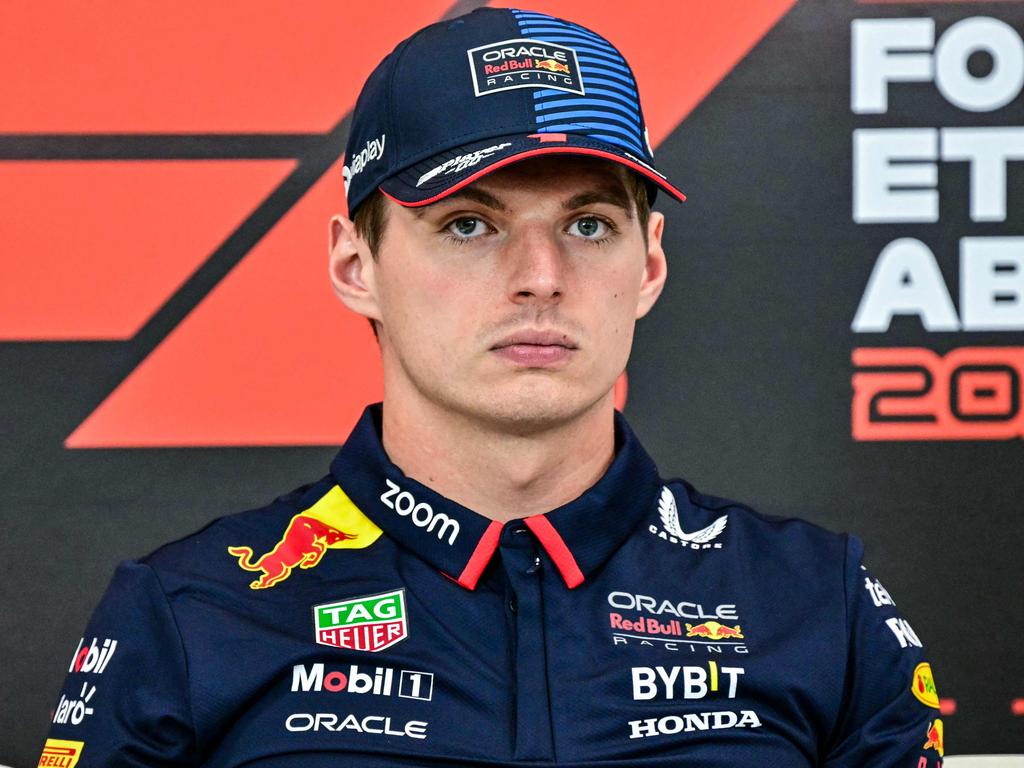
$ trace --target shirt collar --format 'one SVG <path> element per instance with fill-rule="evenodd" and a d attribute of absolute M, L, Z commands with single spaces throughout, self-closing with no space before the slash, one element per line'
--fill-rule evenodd
<path fill-rule="evenodd" d="M 381 404 L 369 406 L 330 466 L 333 477 L 358 508 L 391 537 L 467 589 L 473 590 L 498 546 L 503 526 L 524 524 L 534 533 L 570 589 L 576 587 L 603 565 L 655 506 L 661 482 L 655 466 L 618 411 L 615 415 L 616 456 L 601 480 L 576 499 L 552 511 L 503 524 L 488 519 L 406 476 L 388 457 L 381 442 Z"/>

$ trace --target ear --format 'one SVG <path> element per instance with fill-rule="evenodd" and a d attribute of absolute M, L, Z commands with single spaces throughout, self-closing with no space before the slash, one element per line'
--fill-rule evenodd
<path fill-rule="evenodd" d="M 640 318 L 646 315 L 654 305 L 661 293 L 667 278 L 667 260 L 661 244 L 664 224 L 664 216 L 660 212 L 652 211 L 648 221 L 648 244 L 643 275 L 638 300 L 636 318 Z"/>
<path fill-rule="evenodd" d="M 375 262 L 365 241 L 356 233 L 354 225 L 350 219 L 339 214 L 332 217 L 329 224 L 329 274 L 335 292 L 346 307 L 359 314 L 372 320 L 381 320 L 375 285 Z"/>

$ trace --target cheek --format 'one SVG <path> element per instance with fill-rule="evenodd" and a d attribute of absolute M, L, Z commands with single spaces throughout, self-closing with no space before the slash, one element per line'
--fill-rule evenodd
<path fill-rule="evenodd" d="M 420 359 L 449 354 L 456 341 L 470 333 L 476 312 L 472 303 L 478 292 L 470 291 L 459 280 L 453 280 L 449 272 L 410 266 L 391 271 L 380 284 L 381 310 L 384 324 L 389 327 L 392 338 L 403 347 L 406 356 Z"/>
<path fill-rule="evenodd" d="M 595 306 L 604 317 L 604 325 L 607 331 L 616 335 L 621 335 L 623 329 L 631 327 L 634 322 L 639 295 L 639 276 L 633 268 L 622 267 L 605 276 L 603 300 L 594 302 Z"/>

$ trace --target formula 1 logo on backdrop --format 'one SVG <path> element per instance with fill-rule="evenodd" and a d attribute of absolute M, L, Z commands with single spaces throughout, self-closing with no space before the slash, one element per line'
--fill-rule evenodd
<path fill-rule="evenodd" d="M 27 6 L 22 30 L 0 54 L 7 64 L 0 93 L 18 107 L 0 113 L 0 187 L 12 202 L 0 215 L 5 240 L 0 265 L 0 342 L 103 341 L 94 352 L 120 367 L 78 385 L 92 413 L 67 429 L 66 448 L 333 445 L 351 428 L 365 404 L 380 398 L 382 384 L 376 345 L 366 321 L 342 309 L 323 277 L 323 229 L 330 215 L 343 209 L 344 178 L 387 156 L 393 136 L 367 136 L 356 157 L 343 159 L 349 112 L 370 69 L 400 39 L 437 19 L 484 4 L 402 0 L 383 8 L 314 4 L 289 15 L 258 8 L 241 20 L 227 8 L 213 8 L 201 28 L 182 24 L 176 15 L 142 9 L 133 16 L 141 34 L 125 39 L 100 11 L 89 8 L 96 35 L 79 36 L 85 8 L 54 16 Z M 711 9 L 700 26 L 633 29 L 621 21 L 632 12 L 611 4 L 588 9 L 590 24 L 612 30 L 645 89 L 644 114 L 656 147 L 794 4 L 795 0 L 751 0 L 738 18 L 728 7 Z M 504 87 L 505 77 L 526 78 L 582 92 L 584 87 L 571 47 L 533 41 L 480 51 L 482 88 Z M 101 60 L 77 79 L 38 76 L 55 65 L 41 38 L 68 40 L 62 51 L 69 61 L 86 60 L 99 48 L 121 54 Z M 53 248 L 50 234 L 55 206 L 76 234 L 76 250 Z M 183 99 L 153 98 L 184 83 L 189 86 Z M 225 43 L 215 50 L 205 43 L 212 33 Z M 261 53 L 271 48 L 283 54 L 269 60 Z M 690 71 L 683 83 L 670 75 Z"/>

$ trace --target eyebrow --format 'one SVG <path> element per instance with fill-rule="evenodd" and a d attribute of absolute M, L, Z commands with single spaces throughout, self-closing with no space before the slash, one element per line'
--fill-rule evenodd
<path fill-rule="evenodd" d="M 599 203 L 611 204 L 622 209 L 628 218 L 632 218 L 632 200 L 622 187 L 606 187 L 601 189 L 588 190 L 575 195 L 562 203 L 562 209 L 569 211 Z M 495 210 L 504 212 L 508 210 L 507 206 L 497 197 L 477 187 L 465 187 L 443 198 L 442 202 L 449 202 L 461 199 L 468 199 Z M 413 209 L 416 216 L 421 217 L 426 213 L 428 206 Z"/>
<path fill-rule="evenodd" d="M 507 206 L 499 199 L 493 195 L 483 190 L 473 187 L 467 187 L 456 191 L 445 197 L 441 202 L 446 202 L 461 199 L 468 199 L 495 210 L 502 211 L 507 211 Z M 413 210 L 418 217 L 422 217 L 430 206 L 426 206 L 419 208 Z"/>
<path fill-rule="evenodd" d="M 584 192 L 576 195 L 563 203 L 563 209 L 568 210 L 573 210 L 598 203 L 606 203 L 622 208 L 628 218 L 632 218 L 632 200 L 622 187 L 607 187 L 602 189 Z"/>

